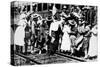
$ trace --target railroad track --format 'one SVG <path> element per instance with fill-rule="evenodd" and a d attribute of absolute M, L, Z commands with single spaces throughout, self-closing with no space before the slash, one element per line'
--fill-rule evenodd
<path fill-rule="evenodd" d="M 86 60 L 75 57 L 70 56 L 65 54 L 56 52 L 56 54 L 66 57 L 72 59 L 82 62 L 86 62 Z"/>
<path fill-rule="evenodd" d="M 36 64 L 41 64 L 43 63 L 38 62 L 35 60 L 30 58 L 25 55 L 18 53 L 14 53 L 17 55 L 26 59 L 35 63 Z"/>
<path fill-rule="evenodd" d="M 34 56 L 36 55 L 31 55 L 31 57 L 18 53 L 14 53 L 17 55 L 21 57 L 26 59 L 27 60 L 28 60 L 34 63 L 39 65 L 42 64 L 56 63 L 62 62 L 60 63 L 64 62 L 62 63 L 67 62 L 87 62 L 83 59 L 79 58 L 70 56 L 63 53 L 57 52 L 52 56 L 49 56 L 45 54 L 41 54 Z M 34 57 L 36 58 L 33 58 Z"/>

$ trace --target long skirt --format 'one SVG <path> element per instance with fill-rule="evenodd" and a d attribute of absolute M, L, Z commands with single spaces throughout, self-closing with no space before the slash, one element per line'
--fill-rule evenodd
<path fill-rule="evenodd" d="M 71 41 L 67 32 L 65 32 L 62 39 L 61 50 L 70 51 L 71 45 Z"/>
<path fill-rule="evenodd" d="M 14 37 L 14 44 L 21 46 L 24 46 L 25 42 L 24 43 L 25 34 L 24 27 L 20 26 L 16 29 Z"/>
<path fill-rule="evenodd" d="M 97 40 L 98 40 L 96 36 L 92 35 L 91 39 L 90 37 L 89 49 L 88 55 L 92 57 L 95 56 L 97 56 L 98 51 L 98 47 L 97 44 L 98 44 Z"/>

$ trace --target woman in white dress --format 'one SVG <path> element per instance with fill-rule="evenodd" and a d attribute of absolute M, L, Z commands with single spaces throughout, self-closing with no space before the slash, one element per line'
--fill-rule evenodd
<path fill-rule="evenodd" d="M 26 26 L 26 22 L 27 22 L 25 19 L 25 15 L 23 13 L 20 17 L 20 19 L 18 23 L 18 26 L 15 32 L 14 37 L 14 44 L 18 46 L 18 51 L 22 52 L 21 51 L 21 48 L 24 53 L 24 47 L 25 41 L 24 43 L 25 34 L 25 30 L 24 30 Z M 15 48 L 16 48 L 16 47 L 15 46 Z"/>
<path fill-rule="evenodd" d="M 71 41 L 69 37 L 69 34 L 67 34 L 71 32 L 69 25 L 64 25 L 63 32 L 64 33 L 62 39 L 61 50 L 66 51 L 70 51 L 71 45 Z"/>
<path fill-rule="evenodd" d="M 88 55 L 91 57 L 97 56 L 98 50 L 97 52 L 98 48 L 98 45 L 97 47 L 98 42 L 97 33 L 97 25 L 93 27 L 91 31 L 91 36 L 90 40 L 89 47 Z"/>

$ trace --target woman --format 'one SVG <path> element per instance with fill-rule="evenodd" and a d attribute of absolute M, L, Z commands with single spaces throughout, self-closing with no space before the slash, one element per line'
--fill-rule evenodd
<path fill-rule="evenodd" d="M 18 49 L 17 49 L 17 47 L 16 47 L 16 50 L 18 50 L 18 52 L 21 52 L 21 51 L 24 52 L 24 45 L 25 43 L 24 44 L 25 32 L 24 30 L 26 26 L 26 22 L 27 22 L 26 19 L 25 19 L 26 15 L 25 14 L 21 14 L 19 22 L 18 22 L 18 26 L 15 32 L 15 35 L 14 35 L 14 44 L 18 46 Z M 22 48 L 23 48 L 23 49 Z M 21 50 L 22 49 L 22 50 Z"/>
<path fill-rule="evenodd" d="M 70 51 L 71 43 L 69 36 L 69 34 L 71 31 L 69 25 L 66 25 L 65 23 L 63 30 L 63 34 L 64 32 L 62 39 L 61 50 L 66 51 Z"/>
<path fill-rule="evenodd" d="M 90 44 L 89 42 L 90 46 L 89 44 L 89 50 L 88 54 L 90 57 L 94 57 L 97 56 L 97 51 L 98 53 L 97 49 L 98 50 L 97 46 L 98 48 L 97 44 L 98 44 L 97 40 L 98 42 L 97 35 L 97 25 L 96 25 L 92 28 L 91 33 Z"/>

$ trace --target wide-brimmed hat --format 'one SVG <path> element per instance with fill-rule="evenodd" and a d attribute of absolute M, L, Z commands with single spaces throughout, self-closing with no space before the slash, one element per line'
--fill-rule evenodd
<path fill-rule="evenodd" d="M 71 25 L 75 25 L 76 24 L 75 20 L 68 20 L 69 24 Z"/>
<path fill-rule="evenodd" d="M 87 6 L 86 6 L 81 9 L 91 9 L 91 7 Z"/>
<path fill-rule="evenodd" d="M 32 18 L 36 18 L 41 15 L 36 14 L 32 14 L 31 16 Z"/>

